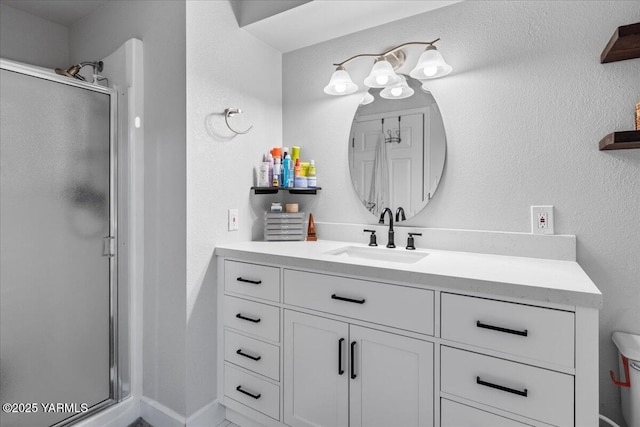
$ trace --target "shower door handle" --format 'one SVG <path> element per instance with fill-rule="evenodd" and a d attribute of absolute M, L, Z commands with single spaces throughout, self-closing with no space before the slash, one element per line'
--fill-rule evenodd
<path fill-rule="evenodd" d="M 106 235 L 103 239 L 103 256 L 112 257 L 116 256 L 115 255 L 115 237 L 107 236 Z"/>

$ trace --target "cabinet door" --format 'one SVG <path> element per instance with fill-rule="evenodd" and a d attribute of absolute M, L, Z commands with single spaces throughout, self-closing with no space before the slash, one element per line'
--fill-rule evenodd
<path fill-rule="evenodd" d="M 350 358 L 350 427 L 396 426 L 411 427 L 422 427 L 433 426 L 434 387 L 433 380 L 433 344 L 422 341 L 375 330 L 351 325 L 350 330 L 350 347 L 354 361 L 352 365 Z"/>
<path fill-rule="evenodd" d="M 348 324 L 306 314 L 285 310 L 284 321 L 284 422 L 292 427 L 305 426 L 348 427 L 348 421 Z"/>

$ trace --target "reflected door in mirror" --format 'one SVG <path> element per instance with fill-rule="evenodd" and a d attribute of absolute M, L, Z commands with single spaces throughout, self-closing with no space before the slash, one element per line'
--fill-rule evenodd
<path fill-rule="evenodd" d="M 429 163 L 425 158 L 427 152 L 423 143 L 425 135 L 429 136 L 428 119 L 423 112 L 396 116 L 387 116 L 383 118 L 360 117 L 353 125 L 352 146 L 350 164 L 354 185 L 359 196 L 369 211 L 378 216 L 387 206 L 393 210 L 402 206 L 408 215 L 413 216 L 421 209 L 425 191 L 424 178 L 423 164 L 428 167 Z"/>

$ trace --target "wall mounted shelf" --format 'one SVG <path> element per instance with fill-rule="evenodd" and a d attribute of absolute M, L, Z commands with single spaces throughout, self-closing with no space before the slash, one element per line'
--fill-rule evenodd
<path fill-rule="evenodd" d="M 254 191 L 254 194 L 275 194 L 281 191 L 285 192 L 289 192 L 291 194 L 302 194 L 313 195 L 317 194 L 317 190 L 321 190 L 321 187 L 309 188 L 296 188 L 268 187 L 255 187 L 255 186 L 250 189 Z"/>
<path fill-rule="evenodd" d="M 601 55 L 601 63 L 606 63 L 630 59 L 636 58 L 640 58 L 640 22 L 632 24 L 618 27 L 603 51 Z"/>
<path fill-rule="evenodd" d="M 638 131 L 624 131 L 611 133 L 604 137 L 599 143 L 599 150 L 614 150 L 621 149 L 640 148 L 640 130 Z"/>

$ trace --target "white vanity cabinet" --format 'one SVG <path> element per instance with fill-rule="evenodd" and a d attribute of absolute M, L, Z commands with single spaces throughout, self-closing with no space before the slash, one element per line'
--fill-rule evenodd
<path fill-rule="evenodd" d="M 556 288 L 532 287 L 471 279 L 422 272 L 417 268 L 382 263 L 380 268 L 327 261 L 325 253 L 338 244 L 314 243 L 267 245 L 273 253 L 268 256 L 258 250 L 224 250 L 218 253 L 219 309 L 219 400 L 227 409 L 227 418 L 241 426 L 298 427 L 372 427 L 376 426 L 429 427 L 482 427 L 519 426 L 596 427 L 598 423 L 598 307 L 601 295 L 580 269 L 555 262 L 531 261 L 530 277 L 543 266 L 548 282 Z M 568 286 L 559 297 L 552 294 L 560 286 L 554 276 L 573 280 L 581 286 L 577 292 Z M 519 270 L 529 265 L 529 260 L 498 259 L 496 265 L 519 261 Z M 305 249 L 305 257 L 280 254 L 280 250 Z M 424 265 L 436 269 L 437 258 L 427 259 Z M 446 259 L 446 265 L 465 266 Z"/>
<path fill-rule="evenodd" d="M 284 400 L 284 422 L 293 427 L 330 426 L 433 426 L 433 347 L 432 343 L 312 315 L 285 310 L 285 336 L 284 351 L 285 365 Z"/>
<path fill-rule="evenodd" d="M 414 331 L 432 336 L 434 328 L 434 300 L 433 291 L 332 275 L 285 269 L 283 276 L 284 301 L 287 307 L 299 307 L 317 311 L 319 314 L 304 314 L 286 309 L 284 317 L 285 340 L 284 345 L 285 386 L 284 393 L 285 423 L 293 427 L 328 426 L 402 426 L 433 427 L 433 343 L 403 336 L 400 329 L 395 334 L 374 329 L 378 325 Z M 371 327 L 362 327 L 343 320 L 332 320 L 321 317 L 332 314 L 371 323 Z"/>
<path fill-rule="evenodd" d="M 218 332 L 221 337 L 219 341 L 220 348 L 218 353 L 222 361 L 219 371 L 222 381 L 219 385 L 219 390 L 226 407 L 249 411 L 251 416 L 260 417 L 262 423 L 279 421 L 281 417 L 280 357 L 281 329 L 281 308 L 276 305 L 280 299 L 280 268 L 227 260 L 220 264 L 224 273 L 222 290 L 220 296 L 222 309 L 220 313 L 222 328 Z"/>

